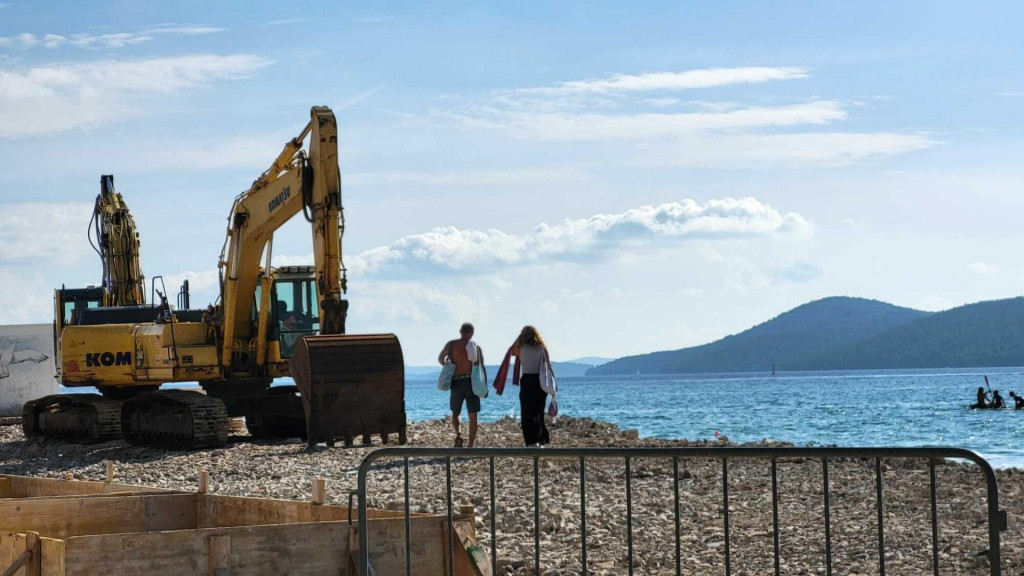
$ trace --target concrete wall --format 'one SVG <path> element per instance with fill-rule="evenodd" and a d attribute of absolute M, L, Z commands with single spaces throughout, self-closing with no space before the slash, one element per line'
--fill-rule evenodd
<path fill-rule="evenodd" d="M 0 416 L 10 416 L 21 415 L 21 405 L 29 400 L 58 392 L 59 387 L 55 377 L 53 334 L 52 324 L 35 324 L 33 325 L 14 325 L 0 326 Z"/>

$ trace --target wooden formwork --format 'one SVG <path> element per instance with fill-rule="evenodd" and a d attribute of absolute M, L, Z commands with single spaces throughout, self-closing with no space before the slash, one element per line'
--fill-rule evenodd
<path fill-rule="evenodd" d="M 26 564 L 14 574 L 28 576 L 84 576 L 117 574 L 206 575 L 224 576 L 319 575 L 358 576 L 356 565 L 357 525 L 348 521 L 358 515 L 346 507 L 323 505 L 322 480 L 312 502 L 263 499 L 177 492 L 99 482 L 87 482 L 0 476 L 0 573 L 20 561 Z M 405 574 L 405 513 L 370 509 L 369 513 L 370 553 L 375 575 Z M 413 575 L 448 575 L 447 518 L 439 515 L 414 514 L 410 517 Z M 455 576 L 475 576 L 482 573 L 468 557 L 461 537 L 455 541 Z M 457 533 L 465 534 L 471 528 L 457 525 Z"/>

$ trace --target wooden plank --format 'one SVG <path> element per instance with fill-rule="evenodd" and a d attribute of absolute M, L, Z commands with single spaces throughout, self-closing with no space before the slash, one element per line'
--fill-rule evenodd
<path fill-rule="evenodd" d="M 324 505 L 326 502 L 326 483 L 324 478 L 320 477 L 315 477 L 312 482 L 311 503 L 315 505 Z"/>
<path fill-rule="evenodd" d="M 225 547 L 231 576 L 268 576 L 282 574 L 297 576 L 329 575 L 348 576 L 346 569 L 348 525 L 339 522 L 207 529 L 182 531 L 71 537 L 65 541 L 67 576 L 106 576 L 112 574 L 160 574 L 164 576 L 207 576 L 213 562 L 210 557 L 212 538 L 223 536 L 230 537 L 230 545 Z M 225 548 L 219 548 L 215 553 L 224 554 Z"/>
<path fill-rule="evenodd" d="M 44 499 L 8 499 L 0 501 L 0 531 L 23 532 L 31 529 L 47 537 L 64 538 L 77 535 L 188 529 L 196 526 L 194 495 L 179 495 L 99 497 Z"/>
<path fill-rule="evenodd" d="M 41 576 L 65 576 L 65 545 L 63 540 L 45 538 L 41 538 L 42 546 L 42 569 Z"/>
<path fill-rule="evenodd" d="M 17 559 L 24 547 L 24 535 L 11 532 L 0 532 L 0 569 L 5 569 L 13 564 Z"/>
<path fill-rule="evenodd" d="M 117 492 L 75 495 L 53 496 L 36 496 L 24 498 L 18 498 L 17 502 L 34 501 L 54 501 L 64 499 L 101 498 L 105 498 L 121 496 L 125 497 L 140 496 L 159 496 L 168 495 L 168 493 L 163 491 L 152 492 L 138 491 L 133 491 L 129 492 Z"/>
<path fill-rule="evenodd" d="M 170 494 L 181 493 L 181 492 L 149 487 L 118 484 L 108 484 L 103 482 L 81 481 L 61 479 L 40 478 L 17 476 L 0 476 L 0 481 L 6 480 L 11 482 L 10 497 L 20 498 L 29 497 L 58 496 L 72 496 L 90 494 L 101 494 L 109 492 L 157 492 Z"/>
<path fill-rule="evenodd" d="M 404 574 L 406 569 L 406 553 L 405 522 L 404 518 L 368 520 L 369 561 L 377 575 Z M 439 516 L 414 518 L 411 522 L 412 573 L 418 575 L 433 575 L 442 576 L 447 573 L 447 550 L 444 526 L 447 519 Z"/>
<path fill-rule="evenodd" d="M 455 562 L 455 572 L 457 576 L 492 576 L 490 561 L 485 551 L 479 544 L 475 531 L 475 523 L 471 521 L 456 521 L 453 526 L 457 535 Z"/>
<path fill-rule="evenodd" d="M 10 478 L 0 477 L 0 498 L 8 498 L 12 497 L 13 492 L 12 481 Z"/>
<path fill-rule="evenodd" d="M 202 527 L 209 528 L 310 522 L 310 504 L 306 502 L 223 496 L 203 495 L 197 497 L 202 501 L 204 512 Z"/>
<path fill-rule="evenodd" d="M 39 533 L 34 531 L 29 531 L 26 533 L 25 546 L 25 551 L 32 552 L 29 560 L 24 569 L 24 576 L 41 576 L 42 563 L 41 558 L 42 550 Z"/>
<path fill-rule="evenodd" d="M 208 541 L 209 567 L 208 576 L 221 576 L 225 574 L 231 575 L 231 534 L 217 534 L 209 537 Z"/>
<path fill-rule="evenodd" d="M 319 521 L 347 521 L 349 516 L 348 507 L 325 505 L 315 505 L 310 502 L 213 495 L 197 495 L 197 510 L 198 526 L 207 528 L 312 522 Z M 404 511 L 369 509 L 368 518 L 404 518 Z M 412 514 L 413 517 L 426 517 L 431 515 L 423 514 Z M 358 517 L 354 509 L 352 515 L 353 521 Z"/>

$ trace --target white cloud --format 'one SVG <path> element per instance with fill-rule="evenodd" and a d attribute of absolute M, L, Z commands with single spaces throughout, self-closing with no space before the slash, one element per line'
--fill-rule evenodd
<path fill-rule="evenodd" d="M 689 138 L 652 144 L 627 163 L 634 166 L 664 166 L 709 167 L 740 169 L 747 168 L 766 168 L 780 166 L 842 166 L 869 159 L 898 155 L 937 146 L 941 142 L 923 134 L 903 134 L 888 132 L 860 133 L 832 132 L 813 132 L 792 134 L 702 134 Z"/>
<path fill-rule="evenodd" d="M 658 107 L 666 107 L 673 106 L 678 104 L 682 101 L 676 98 L 666 97 L 664 98 L 650 98 L 642 99 L 641 102 L 648 105 Z"/>
<path fill-rule="evenodd" d="M 53 292 L 54 286 L 49 284 L 39 273 L 29 270 L 10 270 L 0 265 L 0 284 L 3 288 L 0 292 L 0 325 L 43 323 L 53 322 Z"/>
<path fill-rule="evenodd" d="M 274 26 L 291 24 L 306 23 L 311 21 L 307 18 L 286 18 L 267 22 L 262 25 L 265 26 Z"/>
<path fill-rule="evenodd" d="M 210 291 L 211 288 L 215 288 L 214 292 L 219 291 L 219 273 L 217 269 L 211 269 L 198 272 L 190 271 L 164 276 L 164 283 L 168 290 L 173 294 L 180 288 L 185 280 L 189 280 L 190 290 L 201 291 Z"/>
<path fill-rule="evenodd" d="M 833 101 L 814 101 L 806 103 L 770 108 L 758 107 L 719 112 L 612 114 L 582 113 L 578 114 L 519 112 L 495 119 L 516 137 L 553 141 L 611 140 L 645 140 L 684 136 L 707 131 L 737 130 L 812 124 L 819 125 L 846 119 L 848 115 L 840 103 Z"/>
<path fill-rule="evenodd" d="M 23 33 L 8 37 L 0 37 L 0 47 L 10 47 L 24 49 L 35 48 L 41 46 L 50 49 L 56 49 L 66 46 L 72 46 L 82 48 L 98 48 L 115 49 L 135 45 L 153 40 L 156 35 L 164 35 L 195 36 L 221 32 L 224 28 L 205 26 L 190 26 L 164 25 L 146 29 L 136 32 L 121 32 L 101 34 L 87 34 L 83 33 L 67 34 L 48 33 L 40 36 L 30 33 Z"/>
<path fill-rule="evenodd" d="M 204 35 L 221 32 L 226 30 L 225 28 L 199 25 L 189 25 L 185 26 L 177 25 L 160 25 L 144 30 L 143 33 L 148 34 L 163 34 L 172 35 L 191 36 Z"/>
<path fill-rule="evenodd" d="M 455 227 L 436 228 L 430 232 L 403 237 L 390 245 L 373 248 L 347 260 L 351 273 L 396 278 L 452 272 L 475 274 L 492 272 L 501 267 L 599 260 L 625 251 L 673 244 L 690 239 L 726 239 L 756 236 L 810 236 L 814 227 L 797 213 L 781 214 L 772 207 L 753 198 L 738 199 L 726 198 L 699 204 L 692 200 L 635 208 L 619 214 L 600 214 L 581 219 L 566 220 L 559 224 L 540 224 L 528 235 L 514 235 L 495 230 L 462 230 Z"/>
<path fill-rule="evenodd" d="M 41 44 L 41 40 L 36 35 L 29 33 L 22 33 L 17 35 L 8 37 L 0 37 L 0 48 L 9 47 L 25 49 L 33 48 Z"/>
<path fill-rule="evenodd" d="M 968 266 L 968 270 L 972 273 L 979 276 L 993 275 L 999 272 L 998 267 L 981 261 L 977 261 L 972 263 Z"/>
<path fill-rule="evenodd" d="M 559 167 L 527 167 L 515 170 L 499 171 L 455 172 L 448 173 L 436 172 L 379 172 L 353 173 L 342 178 L 345 183 L 355 185 L 388 185 L 414 183 L 433 186 L 465 186 L 474 187 L 522 185 L 586 179 L 586 172 L 572 165 Z"/>
<path fill-rule="evenodd" d="M 273 62 L 261 57 L 243 54 L 225 56 L 201 54 L 186 56 L 125 61 L 108 60 L 79 63 L 49 64 L 23 70 L 0 70 L 0 138 L 11 138 L 58 132 L 85 126 L 95 126 L 120 120 L 138 113 L 133 107 L 134 99 L 150 94 L 168 94 L 205 87 L 215 81 L 245 78 Z"/>
<path fill-rule="evenodd" d="M 76 262 L 90 250 L 87 240 L 87 226 L 93 210 L 92 204 L 78 203 L 49 204 L 45 203 L 23 203 L 19 204 L 0 204 L 0 266 L 23 264 L 39 265 L 46 263 L 66 264 Z"/>
<path fill-rule="evenodd" d="M 690 166 L 727 168 L 770 167 L 790 165 L 832 166 L 845 165 L 866 159 L 896 155 L 935 146 L 941 142 L 923 133 L 828 131 L 825 127 L 850 120 L 859 103 L 828 99 L 806 99 L 774 104 L 745 104 L 734 101 L 685 101 L 653 91 L 662 91 L 809 77 L 804 68 L 770 68 L 746 67 L 616 76 L 607 79 L 564 82 L 553 87 L 530 88 L 500 92 L 483 102 L 463 103 L 436 115 L 456 121 L 469 130 L 496 130 L 517 139 L 546 142 L 603 143 L 601 149 L 589 150 L 589 156 L 604 155 L 609 162 L 640 166 Z"/>
<path fill-rule="evenodd" d="M 139 171 L 157 171 L 206 170 L 228 168 L 256 168 L 265 169 L 281 150 L 283 146 L 295 134 L 275 133 L 243 134 L 210 141 L 169 139 L 162 139 L 152 146 L 136 146 L 123 150 L 119 156 L 119 163 L 124 170 Z M 154 148 L 160 149 L 159 155 L 151 153 Z"/>
<path fill-rule="evenodd" d="M 355 18 L 354 22 L 361 24 L 376 24 L 394 21 L 395 17 L 383 14 L 373 14 L 371 15 L 367 15 Z"/>
<path fill-rule="evenodd" d="M 544 95 L 597 94 L 660 90 L 681 90 L 716 87 L 738 84 L 760 83 L 777 80 L 802 79 L 807 77 L 807 72 L 803 68 L 781 67 L 739 67 L 727 68 L 698 69 L 678 72 L 660 72 L 635 75 L 618 74 L 606 79 L 599 79 L 563 82 L 553 87 L 541 87 L 520 89 L 519 93 Z"/>

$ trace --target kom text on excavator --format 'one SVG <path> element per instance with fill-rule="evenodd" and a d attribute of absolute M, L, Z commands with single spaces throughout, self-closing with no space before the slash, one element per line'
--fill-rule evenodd
<path fill-rule="evenodd" d="M 345 328 L 348 303 L 343 297 L 347 281 L 342 263 L 341 240 L 344 228 L 338 160 L 338 134 L 335 116 L 328 107 L 313 107 L 310 122 L 297 137 L 289 141 L 272 165 L 235 199 L 229 215 L 227 233 L 219 261 L 220 295 L 207 309 L 190 309 L 187 282 L 173 308 L 153 278 L 152 291 L 162 302 L 147 305 L 139 258 L 139 236 L 121 196 L 113 190 L 113 177 L 104 177 L 94 213 L 97 249 L 103 261 L 103 285 L 97 288 L 56 290 L 54 330 L 58 379 L 65 387 L 96 387 L 100 394 L 58 394 L 28 402 L 23 409 L 23 427 L 27 436 L 46 436 L 85 441 L 104 441 L 122 437 L 132 444 L 180 449 L 222 446 L 227 440 L 229 417 L 244 417 L 251 434 L 305 438 L 309 444 L 342 440 L 347 446 L 359 435 L 368 444 L 372 434 L 397 434 L 400 443 L 405 443 L 404 364 L 400 343 L 394 334 L 346 335 Z M 314 265 L 272 268 L 273 235 L 283 224 L 301 213 L 311 228 Z M 162 383 L 197 382 L 203 390 L 161 389 Z M 292 377 L 295 386 L 271 386 L 275 378 Z"/>

